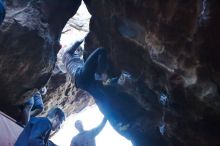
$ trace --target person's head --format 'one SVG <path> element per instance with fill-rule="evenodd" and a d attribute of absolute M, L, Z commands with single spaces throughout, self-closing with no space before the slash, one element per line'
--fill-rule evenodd
<path fill-rule="evenodd" d="M 79 132 L 83 132 L 84 130 L 83 125 L 81 121 L 82 120 L 77 120 L 75 123 L 75 127 Z"/>
<path fill-rule="evenodd" d="M 47 117 L 50 121 L 52 125 L 52 130 L 55 131 L 55 130 L 60 128 L 60 126 L 65 119 L 65 115 L 64 113 L 60 108 L 56 107 L 51 109 L 48 111 Z"/>
<path fill-rule="evenodd" d="M 44 87 L 39 90 L 39 91 L 41 95 L 45 95 L 47 93 L 47 89 L 48 88 Z"/>

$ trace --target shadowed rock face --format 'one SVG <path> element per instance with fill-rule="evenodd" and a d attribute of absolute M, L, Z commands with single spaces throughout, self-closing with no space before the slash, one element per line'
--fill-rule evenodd
<path fill-rule="evenodd" d="M 53 71 L 52 75 L 46 86 L 47 86 L 47 93 L 44 98 L 44 102 L 45 106 L 44 111 L 41 115 L 46 115 L 47 111 L 53 107 L 56 106 L 62 108 L 65 113 L 66 116 L 68 116 L 73 113 L 77 113 L 79 112 L 86 107 L 95 103 L 93 99 L 87 92 L 80 89 L 76 88 L 72 82 L 71 77 L 67 74 L 66 73 L 62 73 L 56 66 L 54 70 Z"/>
<path fill-rule="evenodd" d="M 125 126 L 119 122 L 125 121 L 130 112 L 134 111 L 140 107 L 137 105 L 131 108 L 126 102 L 119 104 L 118 100 L 110 100 L 112 107 L 106 109 L 109 103 L 95 99 L 104 114 L 111 113 L 110 122 L 120 133 L 132 136 L 127 136 L 137 145 L 141 146 L 158 144 L 157 141 L 162 141 L 160 145 L 185 146 L 192 146 L 196 145 L 209 146 L 216 146 L 220 144 L 218 131 L 220 131 L 220 103 L 219 88 L 220 82 L 219 78 L 220 74 L 220 66 L 219 62 L 220 54 L 219 50 L 220 44 L 219 37 L 220 39 L 220 2 L 216 0 L 196 0 L 192 1 L 186 0 L 119 0 L 84 0 L 92 17 L 90 25 L 90 32 L 86 39 L 85 48 L 85 57 L 97 47 L 102 46 L 108 50 L 109 57 L 115 70 L 110 69 L 112 73 L 117 75 L 120 71 L 125 70 L 131 73 L 140 83 L 136 88 L 140 88 L 145 86 L 149 87 L 157 93 L 163 91 L 168 94 L 168 100 L 164 106 L 159 103 L 158 97 L 150 97 L 143 92 L 138 91 L 131 93 L 135 100 L 143 101 L 144 107 L 149 107 L 150 111 L 145 110 L 145 114 L 140 115 L 134 114 L 133 118 L 143 120 L 127 120 L 127 128 L 120 132 L 118 125 Z M 135 133 L 131 127 L 139 125 L 143 128 L 143 132 Z M 158 127 L 161 127 L 161 122 L 165 127 L 165 132 L 161 134 Z M 155 116 L 154 119 L 147 117 L 150 113 Z M 147 125 L 146 120 L 153 121 L 152 124 Z M 116 116 L 121 114 L 121 119 Z M 116 107 L 121 107 L 120 111 Z M 153 136 L 149 137 L 151 132 Z M 161 116 L 161 118 L 156 117 Z"/>
<path fill-rule="evenodd" d="M 108 56 L 111 61 L 110 75 L 119 75 L 122 70 L 128 71 L 133 77 L 132 83 L 119 88 L 131 96 L 127 99 L 116 98 L 104 99 L 95 99 L 99 107 L 117 131 L 131 140 L 135 146 L 219 146 L 220 116 L 220 99 L 219 95 L 220 75 L 219 53 L 220 39 L 220 1 L 216 0 L 145 0 L 84 0 L 92 17 L 90 25 L 90 32 L 86 39 L 85 48 L 85 58 L 96 48 L 102 46 L 108 50 Z M 61 31 L 69 18 L 73 16 L 78 8 L 81 1 L 75 0 L 40 0 L 36 1 L 22 0 L 7 0 L 7 16 L 0 29 L 0 109 L 8 113 L 13 110 L 10 105 L 14 104 L 31 95 L 34 89 L 42 87 L 47 81 L 55 64 L 57 51 L 60 47 L 59 42 Z M 69 112 L 68 107 L 72 106 L 72 102 L 79 103 L 82 108 L 89 102 L 86 93 L 76 90 L 65 75 L 54 74 L 48 84 L 48 94 L 46 98 L 46 107 L 50 107 L 53 98 L 61 102 L 57 103 Z M 168 98 L 160 97 L 161 92 L 166 93 Z M 64 99 L 57 99 L 59 95 Z M 85 99 L 82 107 L 81 101 Z"/>
<path fill-rule="evenodd" d="M 7 13 L 4 21 L 0 28 L 0 83 L 1 81 L 0 90 L 0 97 L 1 101 L 0 108 L 6 111 L 10 105 L 14 104 L 26 97 L 30 96 L 35 90 L 45 85 L 49 78 L 56 61 L 56 54 L 60 48 L 59 41 L 62 29 L 68 20 L 70 18 L 75 14 L 81 2 L 80 0 L 40 0 L 36 1 L 22 0 L 7 0 Z"/>

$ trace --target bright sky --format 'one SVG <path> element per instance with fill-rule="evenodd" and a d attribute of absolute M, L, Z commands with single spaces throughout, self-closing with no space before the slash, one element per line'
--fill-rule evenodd
<path fill-rule="evenodd" d="M 77 21 L 79 25 L 84 26 L 82 27 L 89 31 L 89 23 L 91 16 L 89 12 L 88 12 L 86 7 L 83 1 L 77 12 L 74 16 L 74 17 L 69 20 L 70 23 L 67 23 L 67 24 L 63 30 L 64 33 L 61 36 L 60 43 L 61 43 L 63 47 L 68 46 L 76 41 L 83 39 L 87 34 L 89 32 L 81 31 L 80 31 L 71 26 L 71 23 L 74 19 L 76 23 Z"/>
<path fill-rule="evenodd" d="M 53 142 L 59 146 L 69 146 L 72 138 L 74 136 L 79 132 L 75 129 L 74 124 L 76 120 L 81 120 L 83 123 L 85 131 L 94 128 L 100 124 L 103 118 L 103 116 L 96 105 L 90 107 L 89 107 L 88 107 L 79 113 L 70 115 L 63 124 L 61 128 L 51 139 Z M 86 7 L 84 3 L 82 1 L 82 3 L 74 17 L 70 19 L 70 22 L 74 20 L 75 21 L 76 21 L 79 26 L 83 26 L 84 30 L 88 30 L 88 31 L 80 31 L 71 26 L 73 24 L 72 23 L 68 23 L 63 30 L 64 33 L 62 34 L 60 42 L 63 47 L 64 48 L 75 42 L 75 41 L 83 39 L 86 36 L 89 30 L 89 19 L 90 21 L 91 16 L 88 12 Z M 104 128 L 101 132 L 96 138 L 96 146 L 132 146 L 131 142 L 126 139 L 120 135 L 113 129 L 109 123 L 110 122 L 107 122 Z"/>
<path fill-rule="evenodd" d="M 84 110 L 77 114 L 73 114 L 69 116 L 63 124 L 61 128 L 51 139 L 54 143 L 60 146 L 70 146 L 70 144 L 72 137 L 76 135 L 79 132 L 75 129 L 74 124 L 76 120 L 81 120 L 83 123 L 85 130 L 89 130 L 96 127 L 97 126 L 101 123 L 103 116 L 96 105 L 93 105 L 93 106 L 85 108 Z M 132 146 L 131 142 L 126 139 L 120 135 L 113 129 L 109 123 L 108 121 L 104 128 L 96 138 L 96 146 Z"/>

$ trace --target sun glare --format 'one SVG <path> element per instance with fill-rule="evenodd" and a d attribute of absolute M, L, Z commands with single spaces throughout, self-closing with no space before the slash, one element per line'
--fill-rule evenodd
<path fill-rule="evenodd" d="M 75 129 L 74 124 L 76 120 L 81 120 L 83 123 L 85 130 L 89 130 L 93 128 L 94 128 L 100 124 L 103 118 L 103 116 L 96 105 L 93 105 L 93 106 L 85 108 L 84 110 L 77 114 L 73 114 L 69 116 L 63 124 L 61 128 L 51 139 L 53 142 L 59 146 L 70 146 L 71 140 L 73 137 L 74 136 L 78 134 L 78 131 Z M 107 123 L 103 129 L 100 133 L 96 138 L 96 146 L 132 146 L 131 142 L 117 133 L 111 126 L 108 121 Z"/>

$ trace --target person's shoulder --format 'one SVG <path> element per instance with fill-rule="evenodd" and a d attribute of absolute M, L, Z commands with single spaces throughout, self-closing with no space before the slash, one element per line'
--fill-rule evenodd
<path fill-rule="evenodd" d="M 77 140 L 82 137 L 84 137 L 91 132 L 87 131 L 84 131 L 82 132 L 81 132 L 76 135 L 71 139 L 73 140 Z"/>
<path fill-rule="evenodd" d="M 38 117 L 42 122 L 47 123 L 51 123 L 48 118 L 44 117 Z"/>
<path fill-rule="evenodd" d="M 48 118 L 44 117 L 36 117 L 32 119 L 36 120 L 35 121 L 35 124 L 39 126 L 40 128 L 41 126 L 41 129 L 47 130 L 51 130 L 52 126 L 52 124 L 49 120 Z"/>
<path fill-rule="evenodd" d="M 89 139 L 92 138 L 94 138 L 96 136 L 95 132 L 96 134 L 95 129 L 96 128 L 93 129 L 84 131 L 83 136 L 81 137 L 85 137 Z"/>
<path fill-rule="evenodd" d="M 79 134 L 78 134 L 74 136 L 71 141 L 71 146 L 72 146 L 72 145 L 77 143 L 79 138 Z"/>
<path fill-rule="evenodd" d="M 33 119 L 32 117 L 30 121 L 37 123 L 43 123 L 48 124 L 46 123 L 50 124 L 50 122 L 48 118 L 44 117 L 33 117 Z"/>
<path fill-rule="evenodd" d="M 72 145 L 71 146 L 77 145 L 82 143 L 82 139 L 83 140 L 88 137 L 84 134 L 87 134 L 84 132 L 80 132 L 82 133 L 79 133 L 72 138 L 71 143 Z"/>

